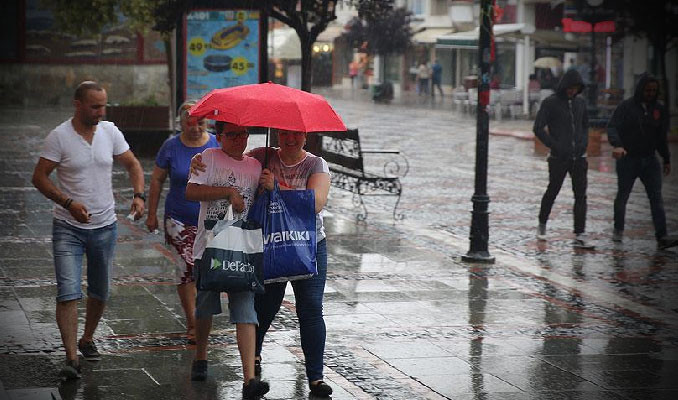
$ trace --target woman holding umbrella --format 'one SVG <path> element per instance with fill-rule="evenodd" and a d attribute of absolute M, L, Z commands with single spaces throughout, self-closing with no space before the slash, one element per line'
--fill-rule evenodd
<path fill-rule="evenodd" d="M 196 102 L 186 101 L 179 108 L 181 133 L 166 140 L 158 152 L 150 182 L 148 215 L 146 225 L 150 232 L 156 231 L 159 225 L 157 214 L 157 210 L 164 183 L 169 175 L 170 181 L 169 193 L 166 198 L 163 223 L 166 243 L 176 250 L 176 277 L 177 291 L 186 319 L 187 335 L 190 343 L 195 340 L 195 305 L 196 289 L 193 274 L 194 264 L 192 254 L 193 244 L 196 234 L 199 209 L 199 203 L 186 200 L 185 195 L 191 157 L 200 153 L 207 148 L 218 146 L 215 136 L 206 131 L 206 121 L 189 115 L 189 110 Z"/>
<path fill-rule="evenodd" d="M 292 281 L 292 287 L 295 295 L 296 311 L 299 320 L 301 344 L 305 359 L 306 373 L 311 393 L 316 396 L 329 396 L 333 389 L 323 381 L 323 362 L 326 334 L 326 327 L 323 317 L 322 306 L 327 269 L 327 248 L 322 216 L 321 212 L 327 202 L 330 184 L 329 168 L 325 160 L 302 149 L 306 142 L 306 133 L 297 131 L 275 130 L 278 136 L 279 148 L 259 148 L 251 151 L 250 155 L 258 160 L 265 166 L 260 177 L 260 186 L 272 192 L 274 186 L 274 179 L 278 181 L 281 190 L 310 189 L 315 191 L 316 232 L 317 244 L 316 250 L 317 274 L 308 279 Z M 259 323 L 257 330 L 255 361 L 255 371 L 261 373 L 261 352 L 265 335 L 281 305 L 288 282 L 276 282 L 265 285 L 265 293 L 255 297 L 255 308 L 257 312 Z"/>

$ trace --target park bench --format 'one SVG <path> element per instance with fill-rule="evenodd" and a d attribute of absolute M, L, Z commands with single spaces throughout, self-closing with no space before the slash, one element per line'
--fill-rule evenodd
<path fill-rule="evenodd" d="M 396 197 L 393 213 L 394 220 L 402 220 L 404 215 L 397 213 L 397 209 L 402 191 L 400 179 L 406 175 L 409 169 L 409 163 L 399 150 L 366 150 L 361 148 L 359 134 L 357 129 L 350 129 L 345 132 L 328 132 L 318 133 L 321 139 L 320 148 L 321 156 L 327 161 L 331 174 L 331 185 L 353 193 L 353 202 L 362 209 L 356 216 L 359 221 L 363 221 L 367 218 L 368 212 L 362 197 L 367 196 L 392 196 Z M 383 171 L 377 171 L 375 167 L 367 172 L 364 163 L 364 156 L 370 154 L 383 161 Z"/>

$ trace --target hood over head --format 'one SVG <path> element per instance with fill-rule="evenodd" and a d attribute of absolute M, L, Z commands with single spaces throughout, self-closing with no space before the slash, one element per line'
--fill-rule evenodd
<path fill-rule="evenodd" d="M 639 104 L 644 102 L 644 92 L 645 86 L 649 83 L 654 82 L 658 84 L 658 90 L 659 88 L 659 81 L 652 75 L 648 73 L 645 73 L 640 76 L 638 83 L 636 85 L 634 93 L 634 101 Z M 653 103 L 657 101 L 658 92 L 657 96 L 650 102 Z"/>
<path fill-rule="evenodd" d="M 580 94 L 583 90 L 585 85 L 581 76 L 579 72 L 572 68 L 567 70 L 560 80 L 556 88 L 556 93 L 560 96 L 566 96 L 566 90 L 570 87 L 578 85 L 579 87 L 577 94 Z"/>

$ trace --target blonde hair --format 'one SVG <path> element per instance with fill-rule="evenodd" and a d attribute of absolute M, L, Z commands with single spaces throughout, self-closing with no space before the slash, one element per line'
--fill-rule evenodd
<path fill-rule="evenodd" d="M 180 123 L 184 122 L 188 117 L 190 108 L 196 104 L 196 101 L 192 100 L 187 100 L 182 103 L 179 107 L 178 112 L 178 118 Z"/>

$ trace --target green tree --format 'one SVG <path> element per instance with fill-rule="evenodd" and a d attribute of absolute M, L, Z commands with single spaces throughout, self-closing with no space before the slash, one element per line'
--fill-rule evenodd
<path fill-rule="evenodd" d="M 344 38 L 355 47 L 371 55 L 377 55 L 402 54 L 411 46 L 413 33 L 410 24 L 412 13 L 404 8 L 394 8 L 394 0 L 357 0 L 358 17 L 350 21 L 348 31 L 344 34 Z"/>
<path fill-rule="evenodd" d="M 157 10 L 161 10 L 168 4 L 168 0 L 40 0 L 43 6 L 51 10 L 59 30 L 79 36 L 99 36 L 106 25 L 114 25 L 118 23 L 120 13 L 127 18 L 126 23 L 129 29 L 135 32 L 145 33 L 158 24 L 157 15 L 166 18 L 159 23 L 164 23 L 173 16 L 168 14 L 158 14 Z M 171 53 L 170 30 L 162 30 L 158 29 L 162 34 L 168 71 L 169 82 L 171 82 L 174 72 L 174 67 L 169 56 Z"/>
<path fill-rule="evenodd" d="M 119 13 L 128 18 L 127 24 L 131 30 L 139 32 L 146 32 L 155 25 L 155 10 L 167 2 L 164 0 L 40 0 L 42 5 L 51 10 L 59 30 L 79 36 L 99 35 L 105 25 L 117 24 Z"/>
<path fill-rule="evenodd" d="M 324 31 L 330 22 L 336 19 L 336 6 L 339 0 L 299 0 L 295 1 L 285 0 L 267 0 L 265 3 L 268 14 L 294 29 L 299 37 L 301 45 L 301 56 L 302 76 L 301 89 L 311 93 L 312 77 L 312 47 L 317 39 L 318 35 Z"/>

